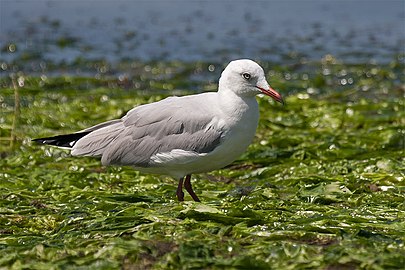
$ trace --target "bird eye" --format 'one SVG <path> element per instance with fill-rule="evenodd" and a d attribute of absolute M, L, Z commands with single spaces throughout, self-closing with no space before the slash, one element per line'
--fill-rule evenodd
<path fill-rule="evenodd" d="M 249 80 L 250 80 L 251 76 L 249 73 L 243 73 L 242 75 L 244 79 Z"/>

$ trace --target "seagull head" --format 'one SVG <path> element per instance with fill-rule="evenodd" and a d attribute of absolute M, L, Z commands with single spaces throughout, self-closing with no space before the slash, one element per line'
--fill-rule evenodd
<path fill-rule="evenodd" d="M 247 59 L 241 59 L 239 60 L 235 60 L 230 62 L 224 70 L 221 75 L 219 82 L 219 92 L 223 89 L 231 90 L 235 93 L 240 96 L 253 96 L 261 93 L 271 97 L 278 102 L 284 104 L 283 98 L 278 92 L 271 88 L 266 79 L 264 71 L 262 67 L 255 62 L 251 60 Z"/>

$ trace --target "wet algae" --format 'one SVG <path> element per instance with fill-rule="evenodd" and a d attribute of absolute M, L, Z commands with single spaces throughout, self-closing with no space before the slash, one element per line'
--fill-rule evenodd
<path fill-rule="evenodd" d="M 193 180 L 195 190 L 203 202 L 196 203 L 189 200 L 180 204 L 175 198 L 176 183 L 168 177 L 141 174 L 128 167 L 102 167 L 96 158 L 73 158 L 64 150 L 31 144 L 32 138 L 75 131 L 96 123 L 121 116 L 133 106 L 158 100 L 173 94 L 180 95 L 213 90 L 223 64 L 170 62 L 132 63 L 124 76 L 117 67 L 115 72 L 99 73 L 81 77 L 73 75 L 29 76 L 19 73 L 0 79 L 1 134 L 0 189 L 0 267 L 14 269 L 301 269 L 401 269 L 405 264 L 405 180 L 404 149 L 405 145 L 404 74 L 403 57 L 396 57 L 390 64 L 344 64 L 327 55 L 322 61 L 280 66 L 263 62 L 270 83 L 286 97 L 287 105 L 283 107 L 264 97 L 259 97 L 261 118 L 255 141 L 241 158 L 226 168 L 207 174 L 196 175 Z M 12 79 L 18 88 L 20 99 L 20 111 L 15 128 L 12 132 L 15 90 Z M 17 139 L 11 149 L 9 139 L 13 131 Z"/>

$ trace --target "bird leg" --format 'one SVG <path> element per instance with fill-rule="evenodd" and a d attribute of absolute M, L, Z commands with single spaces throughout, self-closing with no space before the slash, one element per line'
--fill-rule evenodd
<path fill-rule="evenodd" d="M 183 177 L 179 179 L 179 181 L 176 193 L 178 200 L 179 201 L 184 201 L 184 194 L 183 189 L 182 191 L 184 177 Z"/>
<path fill-rule="evenodd" d="M 194 192 L 192 188 L 191 181 L 190 183 L 191 177 L 191 175 L 187 175 L 184 182 L 184 186 L 188 193 L 190 194 L 194 201 L 199 202 L 200 202 L 200 200 L 196 194 Z"/>

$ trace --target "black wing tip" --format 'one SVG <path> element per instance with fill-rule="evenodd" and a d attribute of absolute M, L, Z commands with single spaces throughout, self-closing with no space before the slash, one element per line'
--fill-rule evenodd
<path fill-rule="evenodd" d="M 64 144 L 55 139 L 52 139 L 51 137 L 49 138 L 43 138 L 33 139 L 32 141 L 38 144 L 52 145 L 59 146 L 63 146 L 67 147 Z"/>
<path fill-rule="evenodd" d="M 39 144 L 46 144 L 46 139 L 44 138 L 39 138 L 35 139 L 32 139 L 31 141 L 36 143 Z"/>
<path fill-rule="evenodd" d="M 41 144 L 43 143 L 46 144 L 46 141 L 50 138 L 35 138 L 37 139 L 33 139 L 30 141 Z"/>
<path fill-rule="evenodd" d="M 52 137 L 48 138 L 43 138 L 33 139 L 32 141 L 36 143 L 36 144 L 45 145 L 51 145 L 61 147 L 66 147 L 70 148 L 74 146 L 75 141 L 67 142 L 69 141 L 63 141 L 56 139 L 52 139 Z M 70 144 L 71 143 L 73 144 Z"/>
<path fill-rule="evenodd" d="M 63 135 L 59 135 L 51 137 L 40 138 L 32 139 L 32 141 L 38 144 L 55 145 L 53 146 L 72 148 L 79 139 L 90 133 L 91 132 L 81 132 L 79 133 L 67 134 Z"/>

